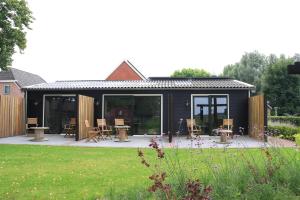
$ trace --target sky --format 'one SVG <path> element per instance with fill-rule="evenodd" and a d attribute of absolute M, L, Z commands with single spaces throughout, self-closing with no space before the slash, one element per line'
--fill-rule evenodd
<path fill-rule="evenodd" d="M 124 60 L 128 60 L 147 77 L 156 76 L 168 76 L 175 70 L 187 67 L 204 69 L 215 75 L 221 74 L 224 66 L 238 62 L 244 53 L 256 50 L 267 55 L 271 53 L 292 56 L 296 53 L 300 53 L 300 36 L 299 15 L 300 1 L 294 0 L 211 0 L 207 1 L 201 0 L 153 0 L 149 1 L 141 0 L 50 0 L 27 0 L 29 7 L 32 11 L 35 20 L 27 34 L 27 47 L 23 54 L 15 53 L 12 67 L 38 74 L 49 82 L 60 80 L 103 80 Z"/>

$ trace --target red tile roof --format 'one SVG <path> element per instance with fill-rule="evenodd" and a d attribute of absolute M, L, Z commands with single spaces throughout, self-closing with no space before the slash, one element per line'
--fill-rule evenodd
<path fill-rule="evenodd" d="M 147 79 L 128 61 L 124 61 L 105 79 L 108 80 L 143 80 Z"/>

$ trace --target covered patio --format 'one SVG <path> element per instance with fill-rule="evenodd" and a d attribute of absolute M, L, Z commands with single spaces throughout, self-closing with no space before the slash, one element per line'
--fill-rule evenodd
<path fill-rule="evenodd" d="M 23 136 L 19 136 L 4 138 L 0 138 L 0 144 L 8 144 L 37 145 L 60 146 L 71 146 L 94 147 L 105 147 L 128 148 L 148 148 L 151 140 L 154 136 L 129 136 L 130 142 L 114 142 L 114 140 L 104 140 L 100 142 L 96 143 L 92 142 L 87 142 L 84 140 L 76 141 L 72 138 L 65 138 L 64 135 L 52 134 L 46 134 L 46 138 L 50 140 L 41 142 L 31 142 L 32 137 Z M 270 145 L 264 142 L 248 137 L 250 136 L 236 136 L 230 140 L 228 144 L 219 144 L 220 138 L 219 136 L 209 136 L 205 135 L 195 139 L 187 139 L 186 136 L 174 137 L 172 143 L 168 143 L 168 137 L 159 137 L 161 136 L 154 137 L 162 147 L 167 148 L 259 148 Z"/>

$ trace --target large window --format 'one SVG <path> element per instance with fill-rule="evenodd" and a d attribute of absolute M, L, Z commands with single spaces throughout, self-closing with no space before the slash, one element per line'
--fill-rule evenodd
<path fill-rule="evenodd" d="M 125 120 L 125 124 L 131 126 L 130 133 L 136 135 L 151 134 L 161 134 L 161 100 L 162 100 L 160 95 L 153 96 L 131 95 L 104 95 L 104 109 L 103 107 L 104 113 L 104 117 L 110 125 L 114 125 L 114 118 L 121 118 Z"/>
<path fill-rule="evenodd" d="M 228 118 L 228 96 L 226 95 L 213 95 L 201 96 L 193 95 L 193 118 L 196 119 L 198 125 L 200 125 L 205 133 L 207 134 L 211 134 L 212 129 L 217 128 L 221 126 L 223 122 L 223 119 Z"/>

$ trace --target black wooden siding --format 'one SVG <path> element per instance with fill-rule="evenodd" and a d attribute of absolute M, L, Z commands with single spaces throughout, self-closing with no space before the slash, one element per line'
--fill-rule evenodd
<path fill-rule="evenodd" d="M 42 125 L 43 116 L 43 94 L 79 94 L 94 97 L 96 103 L 98 100 L 99 106 L 95 105 L 95 120 L 102 117 L 102 95 L 105 94 L 163 94 L 163 132 L 166 133 L 173 129 L 173 133 L 178 130 L 178 123 L 181 118 L 183 119 L 185 132 L 186 132 L 186 118 L 191 118 L 191 94 L 229 94 L 229 117 L 234 119 L 234 130 L 237 134 L 239 127 L 244 127 L 247 131 L 248 121 L 248 90 L 168 90 L 124 90 L 120 91 L 116 90 L 84 90 L 80 91 L 27 91 L 27 117 L 38 117 L 38 121 L 40 126 Z M 168 96 L 169 94 L 173 96 L 173 106 L 171 106 L 173 109 L 173 122 L 171 123 L 174 127 L 168 127 Z M 186 104 L 187 100 L 189 102 L 189 106 L 187 108 Z M 38 103 L 37 105 L 34 105 L 34 101 Z"/>

